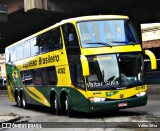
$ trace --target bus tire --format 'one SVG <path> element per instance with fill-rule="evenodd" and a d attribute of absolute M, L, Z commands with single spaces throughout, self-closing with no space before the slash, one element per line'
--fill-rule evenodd
<path fill-rule="evenodd" d="M 58 103 L 58 99 L 57 95 L 55 95 L 54 106 L 56 115 L 61 115 L 61 110 Z"/>
<path fill-rule="evenodd" d="M 23 107 L 22 103 L 22 99 L 20 95 L 17 95 L 16 101 L 17 103 L 17 107 L 23 108 L 21 107 Z"/>
<path fill-rule="evenodd" d="M 28 108 L 28 104 L 27 103 L 25 94 L 23 92 L 22 97 L 22 104 L 24 109 L 27 109 Z"/>
<path fill-rule="evenodd" d="M 55 103 L 55 97 L 52 101 L 51 99 L 50 105 L 51 103 L 51 110 L 53 114 L 56 114 Z"/>
<path fill-rule="evenodd" d="M 68 95 L 66 97 L 66 101 L 65 102 L 67 114 L 69 117 L 73 117 L 75 113 L 74 112 L 71 108 L 71 105 Z"/>

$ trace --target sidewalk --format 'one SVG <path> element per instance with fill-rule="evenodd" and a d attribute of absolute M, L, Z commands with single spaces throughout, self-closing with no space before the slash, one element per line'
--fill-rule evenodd
<path fill-rule="evenodd" d="M 20 116 L 13 113 L 10 113 L 0 112 L 0 127 L 2 123 L 9 122 L 11 123 L 15 121 L 20 119 Z"/>
<path fill-rule="evenodd" d="M 148 91 L 146 91 L 150 94 L 160 94 L 160 84 L 149 84 L 148 87 Z"/>

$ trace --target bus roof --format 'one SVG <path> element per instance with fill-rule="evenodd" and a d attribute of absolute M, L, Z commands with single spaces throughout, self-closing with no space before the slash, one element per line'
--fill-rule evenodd
<path fill-rule="evenodd" d="M 18 44 L 29 39 L 34 37 L 47 31 L 53 28 L 64 24 L 67 23 L 84 21 L 97 20 L 109 19 L 107 20 L 112 19 L 129 19 L 128 16 L 118 15 L 95 15 L 93 16 L 86 16 L 71 18 L 63 20 L 62 21 L 51 26 L 40 31 L 25 38 L 19 41 L 12 44 L 7 47 L 6 48 L 6 49 Z"/>
<path fill-rule="evenodd" d="M 62 24 L 67 23 L 71 21 L 78 22 L 83 21 L 94 20 L 98 20 L 103 19 L 101 20 L 106 19 L 128 19 L 128 16 L 116 15 L 95 15 L 93 16 L 85 16 L 72 18 L 64 20 L 63 20 L 59 23 Z"/>

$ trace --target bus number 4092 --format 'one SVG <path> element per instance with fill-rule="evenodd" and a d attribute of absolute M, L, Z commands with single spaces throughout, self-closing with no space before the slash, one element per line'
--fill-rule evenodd
<path fill-rule="evenodd" d="M 65 68 L 59 68 L 58 71 L 59 74 L 65 74 Z"/>

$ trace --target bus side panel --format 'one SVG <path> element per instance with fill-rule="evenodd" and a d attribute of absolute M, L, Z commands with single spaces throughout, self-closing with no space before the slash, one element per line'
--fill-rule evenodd
<path fill-rule="evenodd" d="M 22 88 L 22 86 L 19 70 L 16 68 L 17 67 L 12 65 L 6 64 L 7 78 L 7 82 L 8 94 L 9 98 L 11 101 L 15 101 L 15 91 L 17 90 L 19 93 L 21 86 Z"/>
<path fill-rule="evenodd" d="M 65 92 L 65 95 L 68 95 L 72 110 L 76 111 L 89 112 L 90 103 L 88 99 L 81 93 L 79 92 L 77 88 L 69 86 L 60 86 L 55 88 L 59 101 L 60 99 L 60 95 Z M 59 102 L 60 104 L 60 101 Z"/>
<path fill-rule="evenodd" d="M 10 82 L 8 76 L 7 78 L 7 86 L 8 96 L 10 100 L 10 101 L 15 102 L 15 98 L 14 91 L 15 91 L 12 86 Z"/>
<path fill-rule="evenodd" d="M 71 84 L 71 79 L 70 75 L 69 66 L 67 65 L 62 65 L 60 66 L 56 66 L 56 72 L 58 80 L 57 85 L 58 86 L 70 86 Z"/>
<path fill-rule="evenodd" d="M 42 86 L 25 86 L 24 89 L 25 94 L 26 98 L 28 104 L 32 104 L 37 105 L 46 106 L 50 107 L 50 103 L 49 94 L 52 87 Z"/>
<path fill-rule="evenodd" d="M 7 74 L 8 74 L 7 77 L 8 96 L 11 101 L 15 102 L 16 97 L 15 95 L 16 91 L 19 95 L 20 94 L 20 90 L 22 90 L 25 95 L 27 103 L 29 104 L 42 105 L 49 106 L 50 108 L 49 100 L 45 97 L 47 96 L 49 96 L 47 95 L 45 96 L 44 93 L 46 89 L 44 88 L 46 87 L 40 86 L 24 86 L 22 82 L 21 81 L 21 77 L 19 69 L 18 70 L 16 66 L 7 64 L 6 66 Z M 49 94 L 49 90 L 48 93 Z"/>

